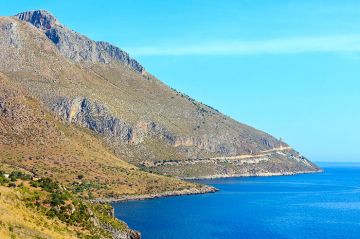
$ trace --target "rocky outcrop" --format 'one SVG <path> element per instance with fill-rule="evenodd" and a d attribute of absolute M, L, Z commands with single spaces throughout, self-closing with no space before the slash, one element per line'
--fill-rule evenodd
<path fill-rule="evenodd" d="M 141 234 L 138 232 L 130 229 L 123 231 L 125 230 L 119 230 L 108 224 L 102 224 L 101 227 L 106 231 L 111 234 L 112 239 L 141 239 Z"/>
<path fill-rule="evenodd" d="M 110 234 L 110 235 L 109 239 L 141 239 L 141 234 L 138 232 L 134 230 L 130 229 L 126 226 L 125 227 L 121 224 L 120 223 L 121 227 L 119 227 L 119 224 L 113 223 L 115 222 L 110 223 L 106 221 L 99 220 L 93 211 L 88 207 L 87 210 L 86 210 L 89 216 L 89 220 L 93 225 L 94 227 L 99 228 L 105 231 Z M 110 206 L 109 214 L 107 215 L 101 215 L 104 217 L 110 217 L 115 220 L 116 223 L 119 220 L 114 217 L 114 208 Z M 118 227 L 117 227 L 113 225 L 117 225 Z M 101 213 L 105 213 L 104 211 Z"/>
<path fill-rule="evenodd" d="M 112 45 L 106 42 L 97 42 L 90 39 L 89 38 L 71 30 L 62 25 L 52 14 L 47 11 L 41 10 L 37 10 L 35 11 L 31 11 L 20 13 L 15 16 L 21 20 L 28 22 L 45 33 L 45 34 L 57 47 L 65 57 L 73 61 L 89 64 L 100 63 L 107 64 L 113 61 L 119 62 L 128 66 L 132 69 L 141 74 L 146 74 L 144 67 L 138 62 L 130 57 L 129 54 L 119 48 Z"/>
<path fill-rule="evenodd" d="M 143 143 L 146 139 L 151 138 L 163 141 L 167 145 L 178 149 L 181 153 L 185 154 L 188 158 L 194 158 L 200 151 L 204 151 L 221 155 L 235 155 L 241 153 L 233 142 L 228 142 L 226 139 L 222 140 L 218 136 L 208 135 L 203 137 L 199 137 L 176 135 L 157 123 L 152 121 L 142 121 L 133 126 L 121 119 L 113 115 L 107 107 L 100 103 L 83 97 L 79 97 L 71 99 L 63 97 L 54 100 L 50 108 L 62 119 L 69 123 L 73 123 L 79 126 L 88 128 L 102 135 L 111 141 L 115 141 L 122 144 L 126 144 L 137 145 Z M 268 142 L 264 139 L 264 144 L 268 146 Z"/>
<path fill-rule="evenodd" d="M 60 25 L 60 24 L 54 16 L 48 12 L 43 10 L 37 10 L 35 11 L 29 11 L 20 13 L 16 15 L 20 20 L 29 22 L 30 23 L 36 27 L 44 31 L 49 30 L 54 26 L 56 25 Z"/>
<path fill-rule="evenodd" d="M 51 106 L 53 111 L 58 115 L 64 120 L 69 123 L 73 123 L 80 126 L 88 128 L 104 136 L 114 138 L 121 141 L 125 142 L 129 142 L 132 137 L 133 128 L 128 124 L 120 119 L 112 116 L 107 108 L 101 104 L 82 97 L 71 99 L 71 100 L 64 97 L 61 97 Z"/>

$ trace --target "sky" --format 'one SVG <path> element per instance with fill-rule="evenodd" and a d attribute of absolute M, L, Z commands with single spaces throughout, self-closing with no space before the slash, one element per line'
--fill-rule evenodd
<path fill-rule="evenodd" d="M 72 1 L 24 0 L 10 1 L 0 0 L 0 15 L 5 16 L 28 10 L 41 9 L 49 10 L 65 25 L 96 40 L 108 41 L 127 51 L 143 65 L 151 73 L 170 86 L 185 93 L 202 102 L 212 106 L 235 119 L 283 139 L 311 160 L 317 162 L 325 161 L 360 162 L 360 1 L 332 0 L 276 0 L 224 0 L 142 1 L 132 0 Z"/>

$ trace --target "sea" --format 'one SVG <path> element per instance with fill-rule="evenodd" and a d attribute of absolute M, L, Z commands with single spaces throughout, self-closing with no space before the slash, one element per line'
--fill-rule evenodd
<path fill-rule="evenodd" d="M 360 239 L 360 164 L 319 164 L 324 169 L 324 173 L 305 174 L 290 176 L 260 177 L 244 177 L 206 180 L 199 180 L 195 182 L 211 185 L 219 189 L 218 193 L 163 198 L 139 201 L 130 201 L 113 204 L 116 217 L 127 222 L 130 227 L 141 232 L 143 239 L 282 239 Z"/>

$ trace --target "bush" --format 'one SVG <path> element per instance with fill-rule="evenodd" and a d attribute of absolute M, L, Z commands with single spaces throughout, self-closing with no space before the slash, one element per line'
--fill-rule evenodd
<path fill-rule="evenodd" d="M 51 197 L 50 202 L 51 206 L 56 206 L 63 205 L 65 204 L 65 200 L 69 199 L 68 198 L 66 194 L 54 192 L 54 193 L 51 194 Z"/>
<path fill-rule="evenodd" d="M 31 186 L 36 188 L 39 187 L 40 187 L 40 183 L 37 181 L 31 181 L 30 184 Z"/>
<path fill-rule="evenodd" d="M 0 185 L 4 185 L 10 181 L 2 174 L 0 174 Z"/>
<path fill-rule="evenodd" d="M 43 178 L 41 179 L 40 179 L 36 182 L 32 183 L 32 185 L 35 185 L 42 188 L 46 191 L 49 192 L 53 192 L 59 189 L 60 189 L 59 184 L 57 182 L 53 182 L 51 179 L 47 178 Z"/>
<path fill-rule="evenodd" d="M 26 180 L 30 180 L 31 179 L 31 175 L 25 174 L 19 171 L 14 171 L 10 173 L 9 177 L 12 182 L 16 181 L 18 179 Z"/>
<path fill-rule="evenodd" d="M 52 208 L 45 214 L 49 217 L 52 218 L 56 217 L 57 213 L 55 209 L 53 208 Z"/>

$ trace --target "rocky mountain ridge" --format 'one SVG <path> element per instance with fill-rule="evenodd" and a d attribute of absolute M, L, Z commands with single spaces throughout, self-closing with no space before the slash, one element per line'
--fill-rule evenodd
<path fill-rule="evenodd" d="M 43 10 L 36 10 L 34 11 L 30 11 L 17 14 L 16 17 L 23 21 L 28 22 L 45 33 L 46 36 L 54 43 L 64 56 L 73 61 L 89 64 L 98 63 L 102 63 L 107 64 L 113 61 L 118 61 L 123 63 L 140 74 L 147 74 L 143 66 L 135 60 L 131 58 L 128 54 L 119 48 L 112 45 L 106 42 L 97 42 L 90 39 L 65 27 L 51 14 L 47 11 Z"/>

